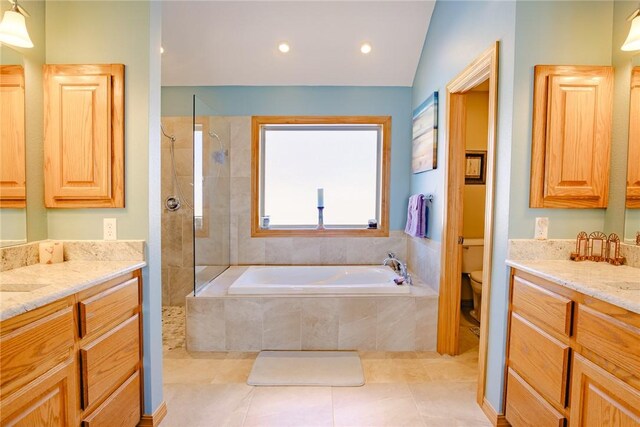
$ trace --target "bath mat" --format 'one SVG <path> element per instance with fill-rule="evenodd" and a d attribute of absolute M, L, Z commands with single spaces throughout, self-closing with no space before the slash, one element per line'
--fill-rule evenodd
<path fill-rule="evenodd" d="M 478 337 L 480 337 L 480 327 L 476 326 L 470 326 L 469 328 L 472 333 Z"/>
<path fill-rule="evenodd" d="M 261 351 L 256 359 L 246 384 L 257 386 L 330 386 L 343 387 L 364 385 L 364 376 L 359 354 L 354 351 Z"/>

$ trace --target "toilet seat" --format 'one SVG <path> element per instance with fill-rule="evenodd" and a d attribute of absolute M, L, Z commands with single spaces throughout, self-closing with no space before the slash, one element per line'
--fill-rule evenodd
<path fill-rule="evenodd" d="M 478 270 L 470 273 L 470 279 L 481 284 L 482 282 L 483 271 L 482 270 Z"/>

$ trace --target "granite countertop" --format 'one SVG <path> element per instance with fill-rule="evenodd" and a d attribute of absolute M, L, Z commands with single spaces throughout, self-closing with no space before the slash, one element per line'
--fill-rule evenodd
<path fill-rule="evenodd" d="M 45 305 L 121 275 L 146 266 L 145 261 L 87 261 L 73 260 L 55 264 L 35 264 L 28 266 L 0 272 L 0 320 L 4 320 Z"/>
<path fill-rule="evenodd" d="M 557 284 L 623 308 L 632 312 L 640 314 L 640 268 L 625 266 L 614 266 L 604 262 L 583 261 L 579 262 L 567 260 L 506 260 L 507 265 Z"/>

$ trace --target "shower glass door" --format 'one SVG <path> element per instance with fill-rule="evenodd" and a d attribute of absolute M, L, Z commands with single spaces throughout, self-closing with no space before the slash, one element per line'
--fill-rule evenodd
<path fill-rule="evenodd" d="M 193 227 L 194 275 L 194 296 L 198 294 L 208 283 L 229 267 L 230 197 L 230 129 L 229 122 L 226 118 L 216 115 L 215 110 L 194 94 L 193 101 Z"/>

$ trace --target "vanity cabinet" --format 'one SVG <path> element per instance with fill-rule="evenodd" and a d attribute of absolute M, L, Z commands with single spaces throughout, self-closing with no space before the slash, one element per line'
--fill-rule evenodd
<path fill-rule="evenodd" d="M 640 426 L 640 315 L 539 278 L 533 275 L 513 269 L 511 279 L 511 298 L 509 312 L 509 329 L 507 351 L 507 377 L 505 411 L 506 420 L 513 426 L 557 427 L 568 426 Z"/>
<path fill-rule="evenodd" d="M 124 207 L 124 65 L 118 64 L 101 65 L 44 65 L 44 157 L 45 205 L 49 208 L 93 208 Z"/>
<path fill-rule="evenodd" d="M 2 347 L 0 425 L 47 425 L 95 427 L 100 426 L 137 426 L 142 414 L 141 345 L 141 277 L 139 269 L 61 300 L 2 322 L 0 340 Z"/>
<path fill-rule="evenodd" d="M 0 208 L 24 208 L 26 204 L 25 140 L 25 94 L 24 71 L 22 66 L 14 65 L 0 65 L 0 182 Z"/>
<path fill-rule="evenodd" d="M 539 66 L 535 67 L 530 203 L 531 208 L 602 208 L 607 206 L 608 198 L 612 120 L 614 71 L 610 66 Z"/>

